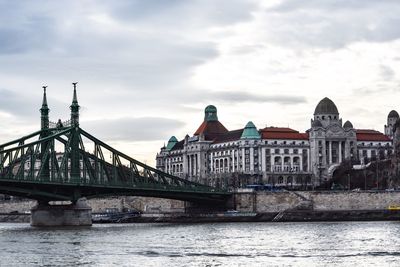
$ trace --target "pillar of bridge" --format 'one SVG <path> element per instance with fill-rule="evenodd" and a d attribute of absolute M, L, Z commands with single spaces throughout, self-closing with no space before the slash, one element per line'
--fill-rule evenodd
<path fill-rule="evenodd" d="M 31 226 L 39 227 L 68 226 L 91 226 L 92 222 L 91 213 L 92 209 L 87 203 L 85 198 L 81 198 L 75 203 L 67 205 L 52 205 L 45 203 L 38 202 L 38 204 L 31 209 L 31 220 L 30 222 Z"/>

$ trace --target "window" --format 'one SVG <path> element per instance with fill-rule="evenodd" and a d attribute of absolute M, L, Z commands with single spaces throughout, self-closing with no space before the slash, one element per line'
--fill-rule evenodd
<path fill-rule="evenodd" d="M 284 154 L 289 154 L 289 149 L 284 149 Z"/>
<path fill-rule="evenodd" d="M 274 153 L 275 151 L 275 154 L 279 154 L 280 152 L 280 150 L 279 149 L 275 149 Z"/>
<path fill-rule="evenodd" d="M 298 154 L 298 149 L 293 149 L 293 154 Z"/>

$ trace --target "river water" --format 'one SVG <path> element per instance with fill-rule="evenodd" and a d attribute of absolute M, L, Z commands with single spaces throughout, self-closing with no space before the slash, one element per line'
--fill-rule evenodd
<path fill-rule="evenodd" d="M 37 229 L 25 224 L 0 224 L 0 266 L 356 266 L 400 266 L 400 222 L 327 222 L 325 223 L 226 223 L 192 224 L 111 224 L 95 225 L 90 228 Z"/>

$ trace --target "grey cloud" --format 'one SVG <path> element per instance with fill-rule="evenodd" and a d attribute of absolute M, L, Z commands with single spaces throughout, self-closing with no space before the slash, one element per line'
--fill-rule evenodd
<path fill-rule="evenodd" d="M 345 10 L 354 9 L 359 10 L 365 8 L 369 8 L 384 5 L 398 4 L 398 0 L 387 0 L 383 1 L 367 0 L 361 0 L 363 1 L 355 0 L 326 0 L 322 1 L 318 0 L 310 0 L 302 2 L 295 0 L 286 0 L 281 2 L 270 9 L 282 12 L 290 12 L 303 9 L 323 10 L 327 11 L 340 10 Z"/>
<path fill-rule="evenodd" d="M 158 117 L 151 117 L 131 118 L 125 117 L 125 118 L 90 121 L 81 122 L 83 128 L 98 138 L 104 141 L 140 141 L 161 140 L 165 139 L 165 136 L 169 136 L 185 125 L 183 122 L 176 120 Z"/>
<path fill-rule="evenodd" d="M 8 89 L 0 89 L 0 110 L 7 113 L 24 120 L 31 121 L 36 117 L 38 122 L 40 119 L 40 114 L 39 110 L 41 106 L 42 102 L 42 95 L 38 93 L 28 94 L 30 93 L 18 93 Z M 50 111 L 50 116 L 55 115 L 57 116 L 62 115 L 64 119 L 69 117 L 69 104 L 67 103 L 58 101 L 58 100 L 48 96 L 47 98 Z M 38 89 L 38 92 L 42 93 L 41 89 Z M 56 116 L 52 119 L 55 121 Z"/>
<path fill-rule="evenodd" d="M 386 65 L 381 65 L 380 68 L 380 74 L 383 79 L 387 81 L 389 80 L 393 80 L 394 76 L 395 78 L 395 73 L 393 69 L 390 67 Z"/>
<path fill-rule="evenodd" d="M 2 10 L 2 15 L 0 18 L 0 54 L 9 54 L 24 53 L 28 51 L 48 51 L 55 39 L 57 34 L 55 17 L 46 13 L 47 9 L 46 5 L 42 5 L 29 1 L 0 1 L 0 10 Z"/>
<path fill-rule="evenodd" d="M 257 5 L 253 1 L 225 0 L 216 1 L 210 0 L 204 0 L 186 1 L 182 0 L 164 1 L 146 1 L 132 0 L 113 2 L 110 6 L 106 0 L 102 2 L 106 9 L 117 19 L 127 21 L 134 21 L 135 23 L 146 22 L 146 24 L 155 25 L 159 27 L 177 27 L 181 29 L 189 27 L 195 28 L 213 25 L 224 25 L 231 24 L 252 19 L 252 11 L 256 10 Z"/>
<path fill-rule="evenodd" d="M 215 93 L 211 93 L 209 100 L 213 99 L 217 102 L 240 103 L 245 102 L 268 103 L 274 103 L 286 105 L 287 104 L 294 104 L 305 103 L 306 101 L 305 97 L 301 96 L 294 96 L 276 95 L 272 95 L 268 96 L 264 95 L 253 94 L 245 92 L 217 92 Z"/>
<path fill-rule="evenodd" d="M 304 2 L 300 1 L 289 0 L 267 10 L 266 15 L 266 21 L 268 30 L 266 34 L 271 41 L 288 46 L 300 48 L 304 46 L 319 47 L 333 49 L 341 48 L 351 43 L 364 41 L 371 42 L 385 42 L 395 40 L 400 38 L 400 28 L 396 26 L 400 23 L 398 15 L 400 11 L 400 2 L 396 1 L 338 1 L 334 0 L 320 1 L 313 0 Z"/>
<path fill-rule="evenodd" d="M 139 90 L 144 87 L 156 88 L 160 85 L 176 83 L 186 79 L 191 73 L 192 68 L 218 56 L 216 44 L 203 41 L 197 41 L 192 38 L 188 40 L 184 35 L 184 31 L 172 34 L 165 31 L 160 35 L 161 30 L 156 26 L 152 27 L 148 25 L 139 30 L 133 30 L 128 27 L 119 27 L 114 31 L 105 31 L 97 24 L 89 19 L 90 15 L 100 11 L 100 5 L 88 4 L 82 12 L 79 2 L 67 2 L 45 1 L 43 12 L 30 2 L 12 3 L 6 2 L 0 3 L 2 10 L 10 9 L 5 18 L 0 18 L 0 59 L 2 63 L 0 70 L 4 75 L 17 73 L 24 77 L 71 77 L 82 80 L 91 79 L 95 80 L 128 84 L 131 88 Z M 109 2 L 110 7 L 103 12 L 110 12 L 112 6 L 130 2 Z M 140 6 L 147 1 L 136 2 Z M 153 30 L 146 30 L 147 26 Z M 140 14 L 140 9 L 135 11 Z"/>

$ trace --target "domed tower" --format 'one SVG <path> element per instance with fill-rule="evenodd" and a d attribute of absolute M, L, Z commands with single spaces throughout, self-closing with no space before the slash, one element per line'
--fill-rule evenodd
<path fill-rule="evenodd" d="M 310 156 L 312 169 L 314 176 L 317 180 L 316 184 L 320 184 L 332 178 L 335 170 L 344 160 L 353 158 L 357 156 L 356 152 L 357 148 L 356 132 L 351 122 L 347 121 L 342 127 L 342 119 L 340 119 L 338 110 L 334 102 L 325 96 L 317 105 L 314 112 L 314 117 L 311 121 L 311 129 L 309 130 Z"/>
<path fill-rule="evenodd" d="M 339 119 L 339 113 L 337 108 L 334 102 L 328 98 L 324 97 L 318 104 L 315 109 L 314 114 L 314 121 L 320 121 L 323 127 L 326 127 L 333 123 L 333 122 L 341 124 L 341 122 Z"/>
<path fill-rule="evenodd" d="M 385 135 L 389 136 L 392 140 L 393 138 L 393 134 L 394 130 L 393 127 L 398 119 L 399 119 L 399 115 L 397 111 L 393 110 L 388 114 L 387 121 L 387 125 L 384 126 L 384 129 Z"/>
<path fill-rule="evenodd" d="M 261 137 L 256 127 L 252 121 L 249 121 L 246 125 L 242 133 L 241 138 L 242 139 L 260 139 Z"/>
<path fill-rule="evenodd" d="M 166 148 L 167 151 L 171 150 L 178 142 L 177 138 L 174 136 L 172 136 L 169 140 L 167 145 Z"/>
<path fill-rule="evenodd" d="M 347 120 L 344 124 L 343 127 L 345 130 L 351 129 L 354 128 L 351 122 Z"/>
<path fill-rule="evenodd" d="M 215 106 L 211 105 L 210 105 L 205 108 L 205 116 L 204 121 L 218 121 L 217 112 L 217 108 Z"/>
<path fill-rule="evenodd" d="M 210 105 L 205 108 L 204 114 L 205 112 L 204 120 L 194 134 L 195 136 L 204 137 L 204 140 L 211 140 L 215 139 L 219 135 L 227 133 L 228 131 L 221 122 L 219 122 L 217 114 L 217 109 L 214 105 Z"/>

